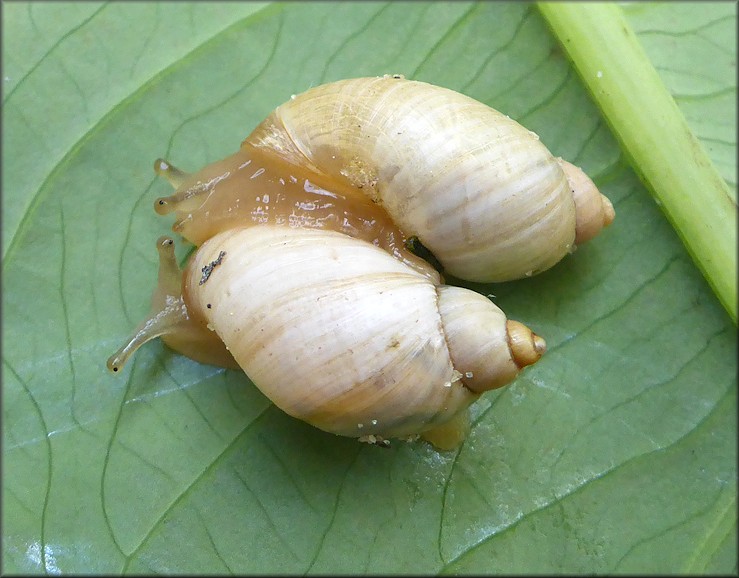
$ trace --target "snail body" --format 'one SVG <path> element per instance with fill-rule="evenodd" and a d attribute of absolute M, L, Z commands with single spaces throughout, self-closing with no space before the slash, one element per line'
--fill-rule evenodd
<path fill-rule="evenodd" d="M 476 292 L 445 285 L 439 272 L 411 250 L 409 241 L 416 237 L 439 260 L 445 273 L 473 281 L 502 281 L 529 276 L 550 267 L 613 220 L 613 208 L 580 169 L 552 156 L 535 135 L 509 118 L 472 99 L 440 87 L 389 76 L 341 81 L 314 88 L 278 107 L 246 138 L 238 152 L 190 176 L 161 159 L 154 166 L 177 190 L 154 204 L 159 214 L 176 214 L 174 230 L 199 247 L 182 272 L 176 264 L 171 239 L 160 238 L 160 282 L 152 298 L 152 311 L 128 343 L 109 359 L 108 366 L 116 372 L 137 347 L 158 335 L 174 349 L 203 362 L 242 368 L 262 392 L 287 413 L 334 434 L 377 440 L 422 434 L 439 447 L 454 446 L 464 434 L 464 410 L 483 392 L 509 383 L 522 368 L 537 361 L 546 348 L 543 340 Z"/>

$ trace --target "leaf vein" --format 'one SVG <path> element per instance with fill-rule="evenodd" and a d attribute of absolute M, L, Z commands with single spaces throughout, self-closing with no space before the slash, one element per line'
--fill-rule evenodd
<path fill-rule="evenodd" d="M 19 80 L 12 89 L 8 92 L 3 100 L 4 104 L 9 101 L 16 92 L 46 59 L 66 40 L 86 25 L 102 11 L 106 7 L 109 2 L 106 1 L 96 10 L 81 22 L 63 34 L 37 61 Z"/>
<path fill-rule="evenodd" d="M 46 574 L 50 573 L 51 569 L 48 564 L 46 553 L 47 548 L 46 536 L 47 520 L 53 473 L 53 466 L 51 446 L 48 434 L 49 429 L 45 420 L 40 406 L 27 384 L 21 377 L 10 362 L 3 356 L 3 361 L 5 365 L 20 385 L 31 402 L 44 434 L 47 458 L 46 463 L 46 482 L 40 520 L 40 550 L 41 564 Z"/>
<path fill-rule="evenodd" d="M 481 5 L 480 3 L 472 3 L 470 8 L 468 9 L 448 27 L 447 31 L 440 37 L 428 51 L 425 57 L 411 74 L 409 78 L 413 79 L 417 78 L 421 69 L 437 51 L 438 52 L 455 31 L 461 27 Z"/>
<path fill-rule="evenodd" d="M 714 405 L 710 412 L 702 418 L 694 428 L 664 447 L 637 454 L 593 477 L 586 480 L 562 494 L 556 496 L 550 501 L 520 516 L 499 531 L 491 534 L 470 545 L 450 560 L 438 573 L 445 573 L 452 565 L 481 547 L 488 542 L 513 530 L 524 520 L 557 505 L 565 499 L 576 495 L 583 491 L 592 484 L 614 473 L 639 459 L 655 454 L 663 453 L 670 449 L 679 445 L 712 416 L 718 409 L 723 399 Z M 733 382 L 726 390 L 725 398 L 734 394 Z"/>
<path fill-rule="evenodd" d="M 151 537 L 156 529 L 171 511 L 187 497 L 193 489 L 217 464 L 221 462 L 230 451 L 260 422 L 263 417 L 273 406 L 269 405 L 263 410 L 233 438 L 233 440 L 196 476 L 192 480 L 172 501 L 159 518 L 152 523 L 151 528 L 137 546 L 127 555 L 126 568 Z"/>

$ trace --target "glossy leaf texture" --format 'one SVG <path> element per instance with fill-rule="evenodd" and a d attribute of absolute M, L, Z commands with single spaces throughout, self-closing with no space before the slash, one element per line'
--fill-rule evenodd
<path fill-rule="evenodd" d="M 3 317 L 3 573 L 736 573 L 736 331 L 662 214 L 626 163 L 602 118 L 533 6 L 521 3 L 7 3 L 3 4 Z M 152 201 L 169 189 L 151 170 L 159 155 L 190 171 L 230 153 L 263 117 L 292 94 L 334 79 L 396 72 L 457 90 L 499 109 L 537 133 L 552 152 L 582 166 L 614 203 L 618 217 L 612 227 L 551 270 L 535 278 L 494 286 L 472 286 L 548 339 L 548 354 L 511 386 L 485 396 L 473 408 L 473 433 L 458 451 L 439 454 L 423 443 L 396 442 L 389 451 L 320 432 L 279 412 L 242 374 L 195 363 L 149 343 L 120 376 L 107 374 L 105 360 L 146 312 L 156 273 L 155 241 L 172 223 L 154 214 Z M 736 186 L 736 8 L 735 4 L 628 4 L 625 14 L 730 186 Z"/>

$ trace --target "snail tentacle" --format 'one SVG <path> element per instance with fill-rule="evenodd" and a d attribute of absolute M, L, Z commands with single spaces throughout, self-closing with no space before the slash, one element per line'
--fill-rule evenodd
<path fill-rule="evenodd" d="M 158 283 L 152 295 L 150 313 L 137 327 L 130 338 L 106 361 L 109 371 L 118 372 L 136 350 L 149 341 L 159 337 L 172 349 L 204 363 L 234 368 L 238 367 L 223 343 L 212 331 L 207 330 L 203 323 L 189 311 L 181 292 L 182 274 L 175 257 L 174 242 L 170 237 L 163 236 L 157 240 L 159 259 Z"/>

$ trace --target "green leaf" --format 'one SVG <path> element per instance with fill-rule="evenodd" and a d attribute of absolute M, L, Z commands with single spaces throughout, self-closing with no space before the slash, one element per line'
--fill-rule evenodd
<path fill-rule="evenodd" d="M 533 5 L 517 3 L 3 3 L 3 62 L 3 573 L 531 573 L 736 573 L 736 330 L 658 207 L 632 171 L 590 97 Z M 459 451 L 439 454 L 423 443 L 396 443 L 387 451 L 321 432 L 278 411 L 241 373 L 200 365 L 150 343 L 121 375 L 109 376 L 104 363 L 146 311 L 156 272 L 155 240 L 172 224 L 152 211 L 153 200 L 168 190 L 151 169 L 158 155 L 190 170 L 229 154 L 269 111 L 295 93 L 332 79 L 396 72 L 461 91 L 508 114 L 538 134 L 553 153 L 581 165 L 614 203 L 618 218 L 608 230 L 553 269 L 534 278 L 496 286 L 474 286 L 546 338 L 550 351 L 511 386 L 483 397 L 473 408 L 474 427 Z M 735 188 L 736 5 L 675 3 L 629 6 L 626 15 L 710 156 Z"/>

